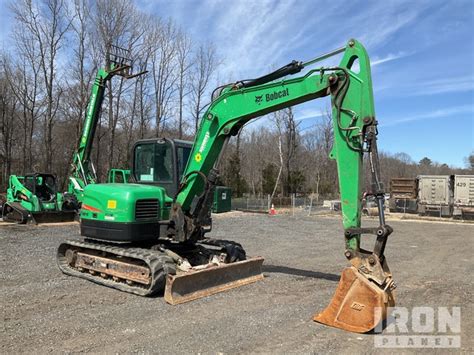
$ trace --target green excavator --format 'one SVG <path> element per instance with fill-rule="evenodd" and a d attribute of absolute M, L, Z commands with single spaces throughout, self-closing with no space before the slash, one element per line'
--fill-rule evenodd
<path fill-rule="evenodd" d="M 384 254 L 386 242 L 393 229 L 384 222 L 384 192 L 380 177 L 377 148 L 377 122 L 375 116 L 369 57 L 364 47 L 357 40 L 350 40 L 346 46 L 306 62 L 294 61 L 271 73 L 256 79 L 236 82 L 217 88 L 212 96 L 212 101 L 202 118 L 192 149 L 185 149 L 178 141 L 163 138 L 139 142 L 133 146 L 132 178 L 139 184 L 90 184 L 84 187 L 81 214 L 81 234 L 84 240 L 71 240 L 60 244 L 57 253 L 58 266 L 64 273 L 127 292 L 145 296 L 163 292 L 166 302 L 177 304 L 263 279 L 261 257 L 248 257 L 241 244 L 228 240 L 218 240 L 207 237 L 212 228 L 210 210 L 213 190 L 219 175 L 219 164 L 228 141 L 250 120 L 278 110 L 322 97 L 331 96 L 334 142 L 330 158 L 337 160 L 345 245 L 344 253 L 351 265 L 343 270 L 339 284 L 329 306 L 314 317 L 314 321 L 355 332 L 368 332 L 387 316 L 387 308 L 394 305 L 394 282 Z M 365 153 L 371 170 L 371 182 L 368 194 L 377 200 L 379 227 L 361 228 L 361 200 L 365 189 L 363 163 Z M 291 76 L 318 62 L 339 54 L 343 56 L 338 66 L 309 69 L 302 77 Z M 361 237 L 368 234 L 376 239 L 372 250 L 361 249 Z"/>
<path fill-rule="evenodd" d="M 22 224 L 27 223 L 61 222 L 74 220 L 82 202 L 84 188 L 89 184 L 97 183 L 97 178 L 94 166 L 90 158 L 95 133 L 99 118 L 107 84 L 114 76 L 120 76 L 127 79 L 141 75 L 146 72 L 132 74 L 132 62 L 128 57 L 129 51 L 114 45 L 110 45 L 107 52 L 106 66 L 98 70 L 95 80 L 92 86 L 90 99 L 87 108 L 82 132 L 77 149 L 74 154 L 68 181 L 67 191 L 63 193 L 58 192 L 57 180 L 55 175 L 48 173 L 33 173 L 23 176 L 13 175 L 9 176 L 9 185 L 7 191 L 6 199 L 1 212 L 4 221 Z M 121 169 L 111 169 L 108 174 L 108 180 L 126 182 L 130 175 L 129 170 Z"/>

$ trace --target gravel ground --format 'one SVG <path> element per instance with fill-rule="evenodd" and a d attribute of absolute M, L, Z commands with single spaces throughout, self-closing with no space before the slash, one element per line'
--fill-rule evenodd
<path fill-rule="evenodd" d="M 340 272 L 346 263 L 343 253 L 341 218 L 314 217 L 270 216 L 235 212 L 216 216 L 212 237 L 232 239 L 242 243 L 250 255 L 263 255 L 266 259 L 264 265 L 265 281 L 178 306 L 167 305 L 162 298 L 143 298 L 93 284 L 87 281 L 63 275 L 55 265 L 55 249 L 62 240 L 78 236 L 78 224 L 46 226 L 23 226 L 0 224 L 1 275 L 0 298 L 3 320 L 0 335 L 0 353 L 89 352 L 232 353 L 311 353 L 315 352 L 354 353 L 379 353 L 382 349 L 374 348 L 374 335 L 353 334 L 311 322 L 312 315 L 328 304 L 337 285 Z M 398 286 L 397 299 L 398 306 L 461 306 L 462 317 L 461 336 L 462 348 L 454 352 L 474 352 L 472 333 L 474 327 L 472 301 L 474 261 L 471 255 L 474 225 L 413 221 L 391 221 L 395 231 L 387 245 L 386 255 Z M 425 353 L 434 353 L 433 349 L 426 349 Z M 395 349 L 382 350 L 391 354 Z"/>

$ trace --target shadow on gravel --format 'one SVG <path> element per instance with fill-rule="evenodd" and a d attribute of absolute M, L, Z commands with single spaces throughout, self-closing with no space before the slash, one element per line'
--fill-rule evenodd
<path fill-rule="evenodd" d="M 280 273 L 298 276 L 308 277 L 338 282 L 340 278 L 340 275 L 319 272 L 294 268 L 284 266 L 270 265 L 265 265 L 265 263 L 262 267 L 263 272 L 274 273 Z"/>

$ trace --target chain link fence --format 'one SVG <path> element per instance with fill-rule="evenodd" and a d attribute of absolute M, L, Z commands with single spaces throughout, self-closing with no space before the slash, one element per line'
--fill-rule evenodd
<path fill-rule="evenodd" d="M 232 210 L 236 210 L 243 211 L 261 213 L 270 213 L 271 208 L 275 209 L 276 213 L 281 214 L 286 214 L 299 215 L 304 214 L 309 215 L 331 209 L 337 209 L 338 202 L 334 200 L 334 196 L 318 196 L 314 194 L 307 196 L 300 196 L 293 194 L 289 197 L 274 197 L 272 200 L 270 195 L 264 196 L 246 196 L 238 198 L 232 197 Z"/>

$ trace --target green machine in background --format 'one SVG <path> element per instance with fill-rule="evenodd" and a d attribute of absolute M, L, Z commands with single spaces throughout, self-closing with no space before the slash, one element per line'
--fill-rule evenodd
<path fill-rule="evenodd" d="M 96 173 L 90 157 L 95 133 L 99 120 L 103 100 L 107 84 L 115 76 L 120 76 L 126 79 L 132 78 L 144 73 L 132 74 L 132 61 L 128 57 L 129 51 L 119 47 L 111 45 L 107 51 L 105 67 L 98 70 L 95 80 L 92 86 L 90 99 L 86 111 L 82 133 L 76 150 L 74 154 L 68 179 L 67 192 L 62 193 L 58 192 L 56 177 L 49 173 L 34 173 L 23 176 L 12 175 L 9 179 L 9 187 L 7 191 L 6 201 L 3 205 L 2 216 L 4 221 L 20 223 L 33 222 L 69 221 L 74 220 L 75 216 L 81 205 L 84 194 L 84 189 L 87 185 L 97 183 Z M 131 171 L 122 169 L 111 169 L 108 178 L 118 182 L 128 182 Z"/>
<path fill-rule="evenodd" d="M 231 203 L 232 189 L 228 187 L 222 186 L 216 186 L 214 190 L 214 196 L 212 208 L 212 212 L 215 213 L 222 213 L 231 211 L 232 205 L 231 207 Z"/>
<path fill-rule="evenodd" d="M 9 222 L 24 223 L 61 222 L 74 220 L 75 214 L 75 208 L 63 194 L 58 192 L 55 175 L 44 173 L 33 173 L 23 176 L 11 175 L 9 178 L 9 185 L 7 191 L 7 200 L 3 206 L 2 213 L 3 221 Z"/>
<path fill-rule="evenodd" d="M 129 51 L 123 48 L 117 46 L 111 45 L 108 50 L 106 58 L 106 66 L 98 70 L 96 77 L 91 90 L 91 94 L 86 113 L 82 134 L 79 141 L 78 147 L 74 154 L 68 184 L 68 193 L 74 196 L 77 200 L 78 208 L 82 202 L 84 193 L 84 189 L 87 185 L 97 183 L 97 175 L 93 164 L 90 158 L 96 129 L 98 124 L 107 83 L 111 81 L 114 76 L 119 76 L 126 79 L 134 78 L 147 72 L 146 71 L 134 74 L 132 66 L 132 61 L 129 57 Z M 127 182 L 130 176 L 129 170 L 121 169 L 111 169 L 108 174 L 108 181 Z"/>
<path fill-rule="evenodd" d="M 129 183 L 131 178 L 131 173 L 129 169 L 119 169 L 113 168 L 109 170 L 107 177 L 107 183 Z"/>

